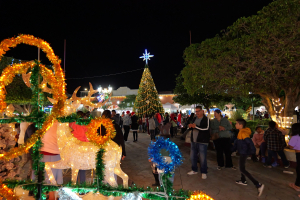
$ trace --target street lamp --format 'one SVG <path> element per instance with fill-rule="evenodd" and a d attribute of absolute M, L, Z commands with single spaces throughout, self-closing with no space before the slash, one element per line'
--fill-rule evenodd
<path fill-rule="evenodd" d="M 108 88 L 103 88 L 102 89 L 101 84 L 98 89 L 97 89 L 99 93 L 101 93 L 108 94 L 112 92 L 112 86 L 111 88 L 110 84 Z"/>
<path fill-rule="evenodd" d="M 98 92 L 101 93 L 102 91 L 102 89 L 101 84 L 98 89 Z"/>

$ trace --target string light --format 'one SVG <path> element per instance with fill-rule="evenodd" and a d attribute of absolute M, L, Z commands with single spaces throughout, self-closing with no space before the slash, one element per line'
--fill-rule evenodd
<path fill-rule="evenodd" d="M 148 67 L 147 66 L 144 70 L 139 87 L 138 94 L 135 100 L 133 111 L 136 111 L 136 116 L 141 116 L 145 114 L 149 114 L 158 112 L 160 113 L 164 113 L 164 109 L 163 108 L 160 100 L 154 83 L 152 78 L 151 73 Z"/>
<path fill-rule="evenodd" d="M 200 191 L 197 191 L 193 193 L 188 200 L 214 200 L 214 199 L 204 193 Z"/>

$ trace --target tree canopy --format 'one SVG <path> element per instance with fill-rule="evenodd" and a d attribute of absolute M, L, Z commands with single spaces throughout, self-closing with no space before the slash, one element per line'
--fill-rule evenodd
<path fill-rule="evenodd" d="M 200 44 L 194 44 L 187 48 L 184 53 L 184 57 L 186 65 L 182 72 L 184 79 L 184 85 L 190 94 L 197 93 L 198 85 L 203 85 L 206 93 L 211 93 L 220 92 L 225 94 L 246 95 L 250 92 L 260 95 L 263 103 L 267 108 L 271 115 L 275 115 L 276 111 L 271 100 L 278 100 L 283 92 L 285 97 L 281 99 L 281 103 L 284 108 L 283 116 L 291 116 L 295 107 L 300 104 L 299 92 L 300 90 L 300 57 L 299 53 L 300 47 L 300 5 L 298 0 L 277 0 L 265 7 L 255 15 L 238 19 L 234 24 L 221 33 L 210 39 L 205 40 Z"/>
<path fill-rule="evenodd" d="M 118 106 L 120 107 L 118 108 L 125 109 L 129 107 L 133 107 L 136 97 L 136 95 L 127 95 L 125 99 L 121 102 L 120 103 Z"/>
<path fill-rule="evenodd" d="M 6 92 L 7 92 L 5 101 L 8 103 L 15 104 L 27 104 L 31 103 L 32 99 L 32 92 L 31 88 L 27 87 L 23 80 L 22 76 L 20 75 L 16 75 L 13 80 L 12 83 L 7 86 L 6 87 Z M 0 61 L 0 71 L 2 74 L 2 70 L 7 67 L 14 63 L 19 63 L 23 61 L 16 59 L 15 59 L 11 57 L 7 57 L 3 56 Z M 45 106 L 50 105 L 52 105 L 47 98 L 48 97 L 52 97 L 52 95 L 47 93 L 43 93 L 43 98 L 41 104 Z M 50 69 L 53 67 L 47 66 L 46 67 Z"/>
<path fill-rule="evenodd" d="M 183 84 L 184 80 L 184 79 L 181 73 L 177 76 L 176 81 L 176 85 L 174 90 L 174 94 L 177 95 L 172 99 L 176 102 L 181 104 L 182 105 L 201 104 L 202 104 L 207 110 L 209 114 L 209 109 L 215 104 L 217 104 L 222 101 L 228 101 L 228 103 L 231 99 L 231 97 L 218 94 L 207 94 L 202 87 L 203 86 L 198 87 L 197 92 L 193 93 L 194 94 L 189 94 Z"/>
<path fill-rule="evenodd" d="M 22 78 L 22 76 L 16 75 L 12 82 L 12 83 L 7 86 L 6 87 L 6 93 L 7 91 L 6 98 L 6 102 L 8 103 L 19 104 L 23 104 L 30 103 L 32 97 L 32 93 L 31 89 L 26 86 Z M 0 61 L 0 72 L 2 72 L 2 70 L 8 66 L 9 66 L 14 63 L 20 63 L 20 61 L 10 57 L 2 57 Z"/>

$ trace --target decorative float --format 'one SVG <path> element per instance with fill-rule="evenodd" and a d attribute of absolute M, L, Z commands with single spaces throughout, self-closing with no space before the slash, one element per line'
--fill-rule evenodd
<path fill-rule="evenodd" d="M 177 146 L 169 140 L 158 138 L 156 143 L 152 143 L 149 148 L 149 157 L 156 163 L 157 167 L 164 170 L 162 186 L 154 190 L 149 187 L 145 188 L 134 185 L 128 186 L 128 176 L 121 170 L 120 166 L 121 148 L 110 139 L 116 134 L 111 120 L 102 118 L 86 119 L 76 118 L 73 114 L 81 103 L 92 108 L 100 107 L 106 102 L 101 102 L 97 104 L 91 103 L 90 98 L 96 92 L 90 83 L 90 90 L 87 97 L 79 99 L 76 95 L 79 88 L 76 89 L 72 97 L 68 100 L 65 94 L 65 76 L 60 64 L 61 62 L 47 42 L 31 35 L 19 35 L 19 36 L 3 40 L 0 44 L 0 58 L 10 49 L 22 43 L 38 47 L 44 52 L 53 65 L 53 71 L 49 69 L 38 61 L 32 61 L 10 65 L 3 70 L 0 79 L 0 113 L 5 113 L 9 118 L 0 119 L 0 123 L 8 127 L 13 127 L 13 123 L 28 122 L 35 122 L 38 129 L 25 143 L 0 154 L 0 161 L 4 161 L 9 162 L 14 159 L 18 159 L 22 154 L 27 153 L 32 147 L 33 168 L 38 179 L 37 181 L 12 180 L 8 179 L 0 181 L 0 195 L 8 200 L 24 199 L 22 191 L 27 190 L 33 191 L 35 199 L 46 199 L 45 192 L 57 191 L 61 199 L 102 199 L 106 196 L 111 198 L 120 196 L 124 199 L 189 199 L 193 200 L 208 199 L 213 199 L 208 196 L 200 192 L 193 193 L 189 191 L 180 190 L 174 192 L 172 184 L 168 179 L 172 170 L 181 164 L 182 160 L 181 154 Z M 28 116 L 13 116 L 13 107 L 5 103 L 6 92 L 5 87 L 11 83 L 14 78 L 17 74 L 21 75 L 26 85 L 32 89 L 32 113 Z M 62 160 L 55 162 L 49 162 L 45 163 L 41 162 L 41 155 L 39 151 L 42 144 L 41 139 L 45 133 L 57 119 L 59 123 L 58 134 L 58 143 Z M 73 137 L 68 128 L 68 122 L 75 122 L 79 124 L 83 124 L 87 125 L 88 131 L 86 134 L 90 142 L 84 144 Z M 72 168 L 72 183 L 60 185 L 56 185 L 56 181 L 51 177 L 51 167 L 63 169 Z M 76 184 L 77 173 L 79 169 L 96 169 L 96 181 L 89 184 Z M 44 92 L 52 94 L 53 99 L 49 99 L 53 104 L 53 108 L 51 114 L 47 115 L 41 110 L 40 99 Z M 167 164 L 159 153 L 160 149 L 165 149 L 170 152 L 171 162 Z M 105 136 L 97 136 L 97 130 L 102 124 L 108 132 Z M 120 176 L 123 180 L 123 186 L 118 186 L 113 176 L 114 173 Z M 44 185 L 44 168 L 50 177 L 51 185 Z M 88 162 L 83 162 L 78 158 L 78 154 L 83 155 L 87 158 Z M 77 195 L 79 193 L 86 193 L 86 195 L 82 198 Z M 14 135 L 14 130 L 9 133 Z M 105 185 L 102 180 L 107 180 Z M 27 73 L 28 69 L 32 72 Z"/>

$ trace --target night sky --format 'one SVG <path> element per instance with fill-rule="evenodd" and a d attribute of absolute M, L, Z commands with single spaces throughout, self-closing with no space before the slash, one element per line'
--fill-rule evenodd
<path fill-rule="evenodd" d="M 138 70 L 144 67 L 146 63 L 139 59 L 146 48 L 154 56 L 149 62 L 150 70 L 158 91 L 172 91 L 175 86 L 175 75 L 180 73 L 184 66 L 183 53 L 184 49 L 190 45 L 189 29 L 192 33 L 192 43 L 199 43 L 207 38 L 213 37 L 241 17 L 255 14 L 265 6 L 272 2 L 272 0 L 199 0 L 195 1 L 185 0 L 150 0 L 146 1 L 142 0 L 130 1 L 123 0 L 89 1 L 67 1 L 63 0 L 57 1 L 47 0 L 29 1 L 1 0 L 0 5 L 0 40 L 23 34 L 30 34 L 43 39 L 50 43 L 55 52 L 62 60 L 63 68 L 64 46 L 64 38 L 67 42 L 66 61 L 66 78 L 68 92 L 72 93 L 77 86 L 88 87 L 88 82 L 92 83 L 96 89 L 99 85 L 106 88 L 109 84 L 115 89 L 121 86 L 127 86 L 132 89 L 138 89 L 143 70 Z M 26 45 L 19 45 L 5 55 L 19 59 L 28 60 L 37 59 L 37 48 Z M 106 75 L 129 71 L 137 70 L 129 73 L 97 78 L 71 79 Z M 43 52 L 41 58 L 42 63 L 50 64 Z"/>

